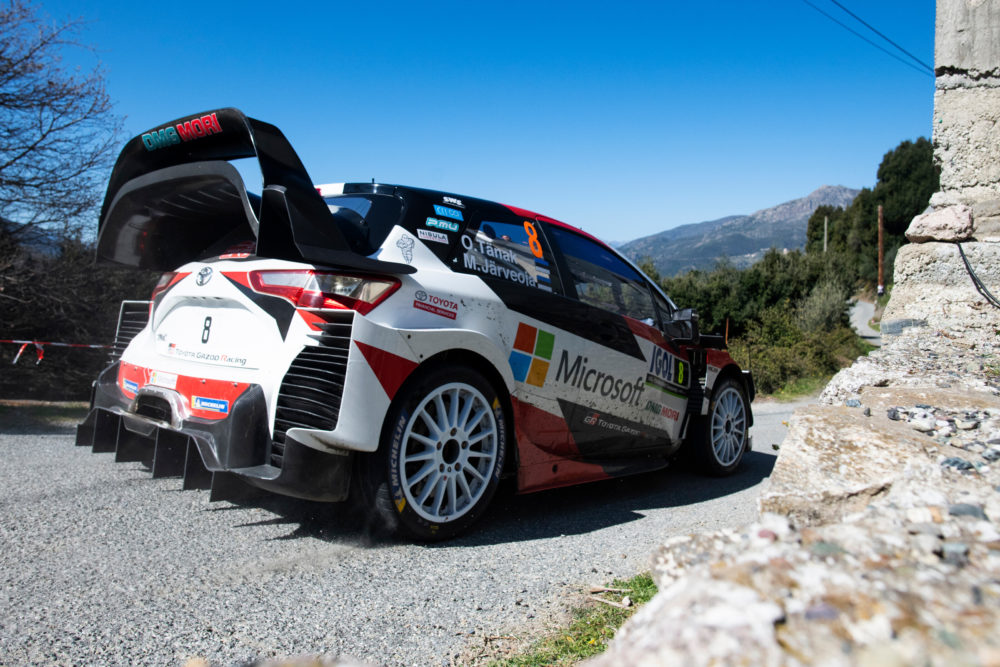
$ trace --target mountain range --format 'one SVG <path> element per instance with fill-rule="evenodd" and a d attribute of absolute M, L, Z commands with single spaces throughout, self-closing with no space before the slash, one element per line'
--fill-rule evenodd
<path fill-rule="evenodd" d="M 683 225 L 622 244 L 617 249 L 637 263 L 649 257 L 661 275 L 670 276 L 694 269 L 711 269 L 720 258 L 727 257 L 738 267 L 749 266 L 763 257 L 764 253 L 772 247 L 791 250 L 805 248 L 808 219 L 819 206 L 848 207 L 860 191 L 842 186 L 823 186 L 806 196 L 746 215 L 734 215 L 715 220 Z"/>

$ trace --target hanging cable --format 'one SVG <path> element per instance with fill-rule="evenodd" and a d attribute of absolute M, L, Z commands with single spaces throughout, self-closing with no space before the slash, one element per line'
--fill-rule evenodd
<path fill-rule="evenodd" d="M 973 269 L 968 259 L 960 242 L 955 242 L 968 273 L 974 285 L 979 293 L 993 306 L 1000 309 L 1000 301 L 993 295 L 979 278 Z"/>
<path fill-rule="evenodd" d="M 827 18 L 864 41 L 906 66 L 922 74 L 928 74 L 933 76 L 933 70 L 928 71 L 920 68 L 908 61 L 891 52 L 863 35 L 823 10 L 808 0 L 801 0 L 806 4 Z"/>
<path fill-rule="evenodd" d="M 924 68 L 929 72 L 933 74 L 934 68 L 918 58 L 861 18 L 848 9 L 837 0 L 829 0 L 841 9 L 898 50 L 906 55 L 919 65 Z"/>

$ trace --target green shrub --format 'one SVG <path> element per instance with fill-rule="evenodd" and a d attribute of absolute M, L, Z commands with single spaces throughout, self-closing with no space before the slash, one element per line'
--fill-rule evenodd
<path fill-rule="evenodd" d="M 847 326 L 840 325 L 828 330 L 805 332 L 795 327 L 795 333 L 774 324 L 797 318 L 793 312 L 781 318 L 775 313 L 769 313 L 766 317 L 770 323 L 753 326 L 749 335 L 730 341 L 730 351 L 735 360 L 745 368 L 752 370 L 757 390 L 763 394 L 772 394 L 802 380 L 828 377 L 851 363 L 870 348 Z"/>
<path fill-rule="evenodd" d="M 813 288 L 809 295 L 802 303 L 798 310 L 796 321 L 799 327 L 805 332 L 828 331 L 846 322 L 846 307 L 848 294 L 846 289 L 838 283 L 833 281 L 824 281 Z"/>

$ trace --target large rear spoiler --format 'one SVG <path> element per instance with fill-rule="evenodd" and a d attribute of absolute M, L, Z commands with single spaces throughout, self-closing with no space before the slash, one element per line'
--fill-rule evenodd
<path fill-rule="evenodd" d="M 174 120 L 131 139 L 121 151 L 110 179 L 100 216 L 97 249 L 98 260 L 163 271 L 222 250 L 235 243 L 256 239 L 256 255 L 364 271 L 412 273 L 412 266 L 369 258 L 351 246 L 286 137 L 274 126 L 249 117 L 231 107 Z M 227 161 L 257 157 L 264 183 L 260 199 L 249 195 L 238 171 Z"/>

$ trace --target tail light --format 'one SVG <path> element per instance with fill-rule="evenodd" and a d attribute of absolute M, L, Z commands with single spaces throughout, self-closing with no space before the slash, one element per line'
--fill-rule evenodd
<path fill-rule="evenodd" d="M 257 292 L 286 298 L 297 307 L 315 309 L 353 310 L 366 315 L 399 288 L 401 284 L 396 278 L 356 275 L 308 270 L 265 270 L 249 272 L 248 276 L 251 287 Z"/>

